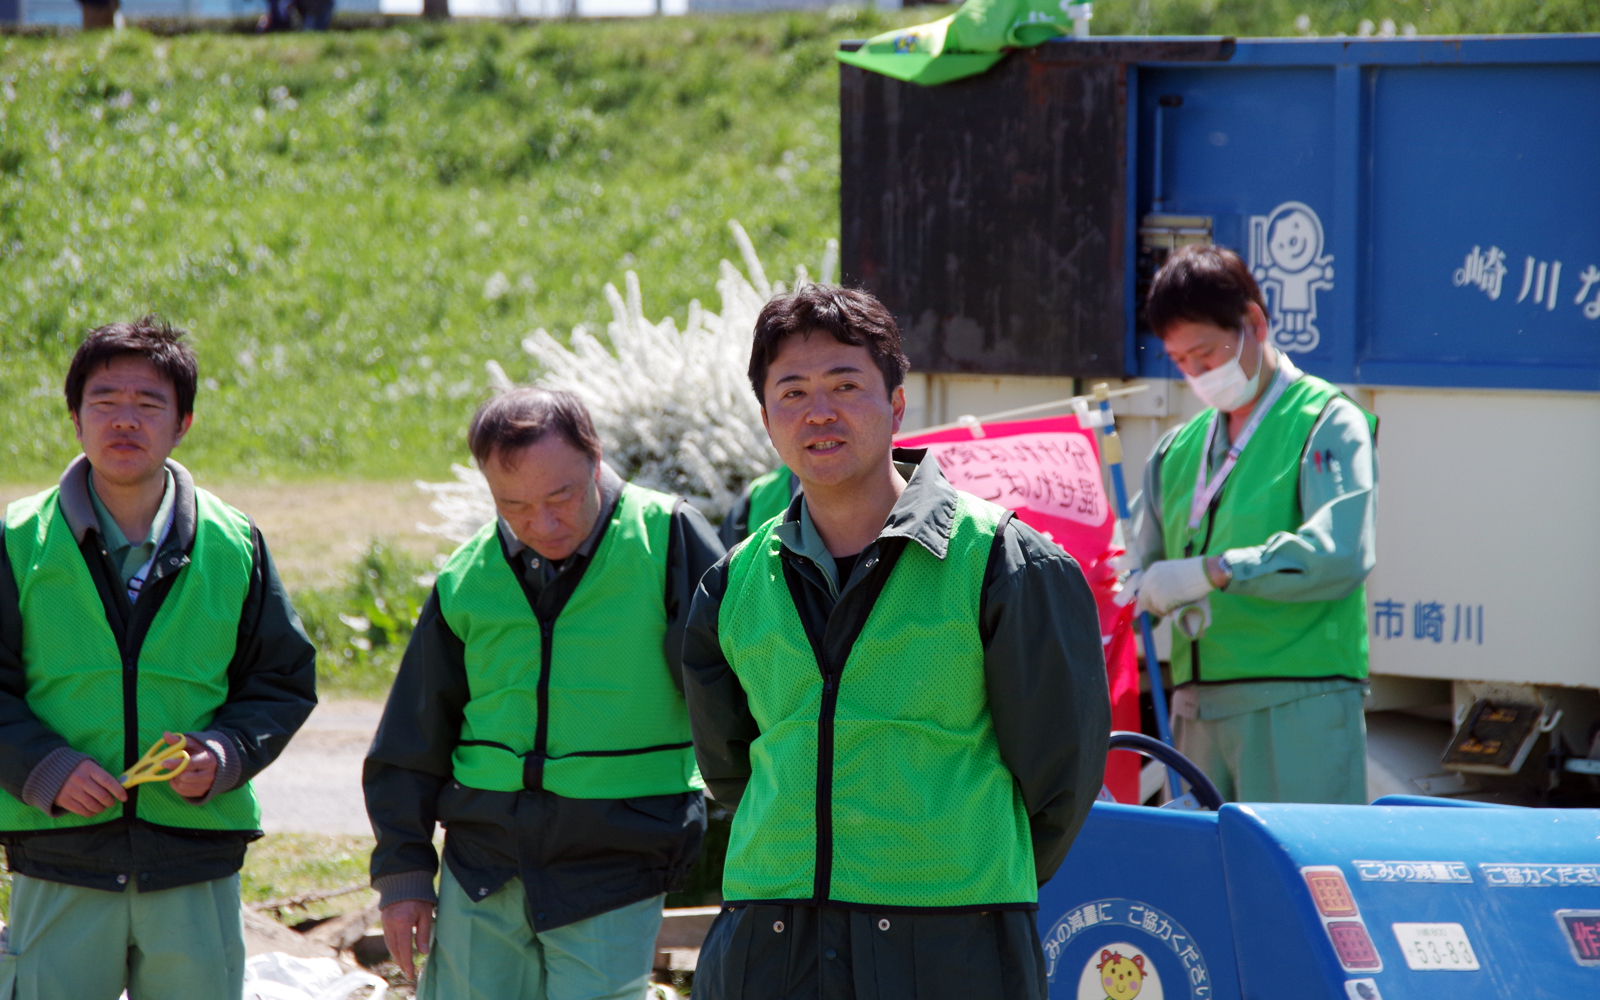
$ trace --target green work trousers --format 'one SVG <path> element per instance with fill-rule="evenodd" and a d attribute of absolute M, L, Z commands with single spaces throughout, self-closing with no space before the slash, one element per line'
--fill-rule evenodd
<path fill-rule="evenodd" d="M 556 929 L 536 933 L 529 919 L 523 881 L 515 878 L 481 901 L 472 902 L 446 866 L 441 876 L 440 897 L 429 955 L 419 986 L 418 1000 L 641 1000 L 647 987 L 666 897 L 659 895 Z"/>
<path fill-rule="evenodd" d="M 0 1000 L 115 1000 L 126 990 L 130 1000 L 236 1000 L 242 997 L 245 956 L 238 875 L 166 890 L 140 893 L 131 883 L 123 893 L 84 888 L 17 875 L 13 880 L 8 944 L 0 959 Z"/>
<path fill-rule="evenodd" d="M 1227 801 L 1366 804 L 1366 740 L 1361 688 L 1350 687 L 1220 718 L 1200 719 L 1174 715 L 1174 737 L 1178 749 L 1204 771 Z"/>

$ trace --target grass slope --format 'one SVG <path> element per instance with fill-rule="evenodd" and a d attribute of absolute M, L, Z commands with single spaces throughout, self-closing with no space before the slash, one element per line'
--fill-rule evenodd
<path fill-rule="evenodd" d="M 75 450 L 58 392 L 70 351 L 86 329 L 153 309 L 193 330 L 204 369 L 199 421 L 179 457 L 206 475 L 437 477 L 462 454 L 461 425 L 485 390 L 484 361 L 494 357 L 527 375 L 517 343 L 533 327 L 605 322 L 600 288 L 632 266 L 643 275 L 648 313 L 678 313 L 696 296 L 713 306 L 716 260 L 737 256 L 723 225 L 732 216 L 748 226 L 775 277 L 818 260 L 823 240 L 838 233 L 835 41 L 937 17 L 946 10 L 923 8 L 886 15 L 836 8 L 830 12 L 535 25 L 399 23 L 391 30 L 262 38 L 203 34 L 161 40 L 136 32 L 55 38 L 12 37 L 0 42 L 0 428 L 0 481 L 50 480 Z M 1313 32 L 1355 32 L 1361 19 L 1391 19 L 1426 32 L 1578 30 L 1600 26 L 1593 0 L 1134 0 L 1100 5 L 1097 32 L 1296 34 L 1300 15 Z"/>
<path fill-rule="evenodd" d="M 194 330 L 205 377 L 196 428 L 179 457 L 206 473 L 438 475 L 463 455 L 461 426 L 487 385 L 482 363 L 496 357 L 521 374 L 519 339 L 533 327 L 604 321 L 600 288 L 634 266 L 646 277 L 649 312 L 680 311 L 696 295 L 711 300 L 718 258 L 736 255 L 722 222 L 740 217 L 778 274 L 819 258 L 823 240 L 836 231 L 836 118 L 830 37 L 858 32 L 825 17 L 506 26 L 481 24 L 263 39 L 205 34 L 164 41 L 133 33 L 53 40 L 7 39 L 0 62 L 0 249 L 6 292 L 0 299 L 1 480 L 52 476 L 73 451 L 57 388 L 71 349 L 87 328 L 154 309 Z"/>

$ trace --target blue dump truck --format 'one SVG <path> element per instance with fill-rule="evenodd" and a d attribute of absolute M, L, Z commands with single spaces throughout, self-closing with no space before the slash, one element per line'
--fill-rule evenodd
<path fill-rule="evenodd" d="M 1381 418 L 1378 563 L 1369 584 L 1369 806 L 1226 804 L 1177 753 L 1135 733 L 1113 737 L 1183 774 L 1203 808 L 1195 812 L 1098 802 L 1057 877 L 1042 889 L 1039 922 L 1054 1000 L 1382 1000 L 1600 997 L 1600 739 L 1600 661 L 1593 625 L 1600 599 L 1600 79 L 1600 35 L 1527 37 L 1259 40 L 1212 38 L 1064 39 L 1011 55 L 983 76 L 930 88 L 841 67 L 842 276 L 876 294 L 898 314 L 913 364 L 908 427 L 1061 399 L 1100 381 L 1149 385 L 1116 405 L 1132 479 L 1160 433 L 1200 410 L 1139 315 L 1140 294 L 1168 253 L 1190 243 L 1224 244 L 1244 256 L 1269 300 L 1274 343 L 1303 368 L 1339 384 Z"/>
<path fill-rule="evenodd" d="M 1274 343 L 1304 369 L 1338 384 L 1379 417 L 1378 563 L 1367 584 L 1372 686 L 1368 709 L 1370 795 L 1421 794 L 1535 805 L 1600 804 L 1600 661 L 1593 624 L 1600 596 L 1600 344 L 1600 35 L 1301 39 L 1065 38 L 1012 54 L 982 76 L 928 88 L 841 66 L 841 263 L 844 280 L 872 290 L 899 316 L 912 362 L 907 429 L 1063 398 L 1101 381 L 1149 386 L 1115 404 L 1132 484 L 1159 434 L 1202 409 L 1144 325 L 1138 304 L 1149 279 L 1174 248 L 1198 242 L 1229 246 L 1247 260 L 1268 298 Z"/>

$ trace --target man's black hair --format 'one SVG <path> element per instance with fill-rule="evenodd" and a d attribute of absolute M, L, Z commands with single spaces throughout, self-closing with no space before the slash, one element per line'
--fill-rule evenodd
<path fill-rule="evenodd" d="M 1152 281 L 1146 302 L 1146 314 L 1150 329 L 1163 338 L 1176 323 L 1184 321 L 1206 323 L 1225 330 L 1238 330 L 1244 322 L 1248 304 L 1254 302 L 1266 315 L 1267 309 L 1260 289 L 1245 263 L 1233 251 L 1213 246 L 1190 246 L 1181 248 L 1168 259 Z"/>
<path fill-rule="evenodd" d="M 472 419 L 468 434 L 470 450 L 481 469 L 495 453 L 503 464 L 509 454 L 540 441 L 551 432 L 556 433 L 575 449 L 584 453 L 593 461 L 599 461 L 602 453 L 601 443 L 588 412 L 581 400 L 570 392 L 533 387 L 519 387 L 496 395 L 481 405 Z"/>
<path fill-rule="evenodd" d="M 192 414 L 198 381 L 198 362 L 186 340 L 187 332 L 174 327 L 154 314 L 148 314 L 132 322 L 114 323 L 92 330 L 78 348 L 69 366 L 64 391 L 69 411 L 76 415 L 81 409 L 85 386 L 91 374 L 120 357 L 140 357 L 151 363 L 174 387 L 179 419 Z"/>
<path fill-rule="evenodd" d="M 902 349 L 897 322 L 884 305 L 868 292 L 832 285 L 808 284 L 792 292 L 775 297 L 763 308 L 756 322 L 748 375 L 758 401 L 765 409 L 764 386 L 770 365 L 784 339 L 792 335 L 825 332 L 840 343 L 866 347 L 875 365 L 882 374 L 886 390 L 891 393 L 903 381 L 910 364 Z"/>

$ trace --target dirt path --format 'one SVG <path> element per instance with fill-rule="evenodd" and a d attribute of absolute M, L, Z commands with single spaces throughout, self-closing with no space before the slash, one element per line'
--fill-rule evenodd
<path fill-rule="evenodd" d="M 261 529 L 286 587 L 290 590 L 334 584 L 371 538 L 377 537 L 426 557 L 451 549 L 450 543 L 422 531 L 418 525 L 438 520 L 429 509 L 430 496 L 416 488 L 414 481 L 315 480 L 295 483 L 268 483 L 241 481 L 201 482 L 203 486 L 253 518 Z M 46 488 L 47 484 L 0 484 L 0 506 Z"/>
<path fill-rule="evenodd" d="M 329 701 L 322 702 L 276 762 L 255 780 L 254 787 L 261 804 L 263 829 L 270 833 L 350 834 L 371 835 L 361 787 L 361 766 L 382 714 L 381 701 Z"/>
<path fill-rule="evenodd" d="M 428 556 L 454 548 L 451 543 L 422 531 L 420 524 L 438 521 L 429 508 L 431 496 L 418 489 L 413 481 L 334 480 L 287 484 L 220 483 L 207 488 L 254 519 L 266 539 L 285 586 L 292 591 L 307 586 L 324 586 L 336 581 L 374 536 L 419 555 Z"/>

